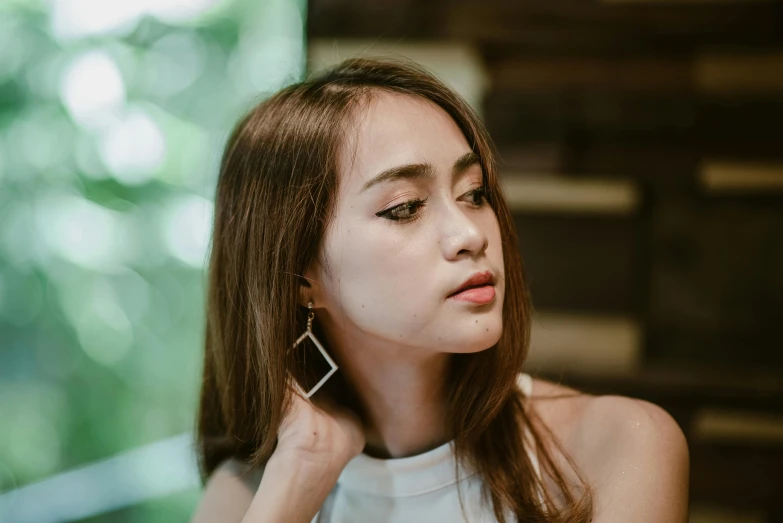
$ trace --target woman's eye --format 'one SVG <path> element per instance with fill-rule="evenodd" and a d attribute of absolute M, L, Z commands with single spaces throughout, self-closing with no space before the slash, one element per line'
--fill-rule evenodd
<path fill-rule="evenodd" d="M 387 210 L 376 213 L 376 216 L 382 217 L 393 221 L 406 222 L 411 221 L 419 216 L 419 210 L 425 206 L 427 200 L 416 199 L 398 205 Z M 468 192 L 463 195 L 468 197 L 472 206 L 476 207 L 482 207 L 486 202 L 486 192 L 484 187 L 481 186 Z"/>
<path fill-rule="evenodd" d="M 409 201 L 391 208 L 385 211 L 380 212 L 375 215 L 386 218 L 393 221 L 401 221 L 405 222 L 416 218 L 418 210 L 425 205 L 426 200 L 417 199 Z"/>
<path fill-rule="evenodd" d="M 465 194 L 472 200 L 471 202 L 474 206 L 479 207 L 483 205 L 486 201 L 486 192 L 483 186 L 480 186 L 473 190 L 472 190 Z"/>

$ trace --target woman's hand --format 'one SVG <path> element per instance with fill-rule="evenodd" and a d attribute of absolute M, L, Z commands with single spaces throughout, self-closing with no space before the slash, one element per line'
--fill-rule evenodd
<path fill-rule="evenodd" d="M 359 418 L 350 411 L 322 400 L 317 405 L 305 398 L 292 386 L 293 396 L 291 406 L 279 428 L 277 447 L 266 464 L 260 485 L 242 523 L 291 522 L 310 522 L 323 504 L 348 462 L 362 451 L 365 445 L 364 432 Z"/>
<path fill-rule="evenodd" d="M 317 406 L 294 389 L 292 404 L 278 432 L 278 443 L 274 454 L 292 456 L 312 466 L 325 468 L 321 470 L 333 469 L 342 470 L 346 464 L 363 450 L 366 442 L 362 423 L 356 414 L 327 400 L 320 400 Z"/>

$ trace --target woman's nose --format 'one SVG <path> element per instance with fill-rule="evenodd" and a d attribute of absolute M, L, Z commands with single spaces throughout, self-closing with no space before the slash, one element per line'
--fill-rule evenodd
<path fill-rule="evenodd" d="M 441 246 L 447 259 L 456 259 L 462 256 L 475 256 L 485 252 L 489 239 L 482 229 L 479 220 L 472 219 L 463 211 L 456 206 L 451 206 L 450 210 L 444 218 L 443 232 L 441 236 Z"/>

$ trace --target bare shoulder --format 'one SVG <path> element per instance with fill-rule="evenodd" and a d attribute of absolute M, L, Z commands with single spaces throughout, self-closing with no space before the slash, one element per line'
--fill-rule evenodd
<path fill-rule="evenodd" d="M 218 521 L 229 523 L 235 522 L 240 523 L 249 508 L 263 476 L 263 469 L 251 469 L 236 459 L 229 459 L 222 462 L 208 479 L 201 499 L 192 518 L 190 523 L 204 523 Z"/>
<path fill-rule="evenodd" d="M 685 437 L 678 424 L 664 409 L 647 401 L 614 395 L 598 396 L 586 394 L 570 388 L 543 380 L 534 380 L 532 405 L 575 462 L 594 490 L 595 523 L 612 523 L 616 521 L 659 522 L 687 522 L 687 509 L 689 470 L 689 454 Z"/>
<path fill-rule="evenodd" d="M 590 401 L 579 422 L 584 445 L 580 458 L 595 482 L 596 496 L 596 522 L 632 521 L 643 522 L 687 522 L 689 470 L 689 452 L 684 434 L 674 419 L 662 408 L 646 401 L 618 396 L 599 396 Z"/>
<path fill-rule="evenodd" d="M 540 418 L 565 445 L 574 435 L 574 421 L 584 411 L 595 396 L 585 393 L 564 385 L 541 379 L 533 379 L 533 389 L 530 404 Z"/>

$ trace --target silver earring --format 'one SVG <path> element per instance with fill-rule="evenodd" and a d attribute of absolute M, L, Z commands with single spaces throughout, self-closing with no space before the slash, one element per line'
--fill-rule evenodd
<path fill-rule="evenodd" d="M 311 300 L 308 304 L 309 313 L 307 320 L 307 330 L 297 339 L 292 348 L 296 348 L 305 338 L 309 337 L 329 364 L 331 369 L 309 392 L 305 393 L 294 379 L 293 382 L 298 392 L 306 398 L 308 398 L 321 388 L 324 383 L 338 370 L 338 367 L 312 332 L 312 323 L 314 318 L 313 303 Z"/>

